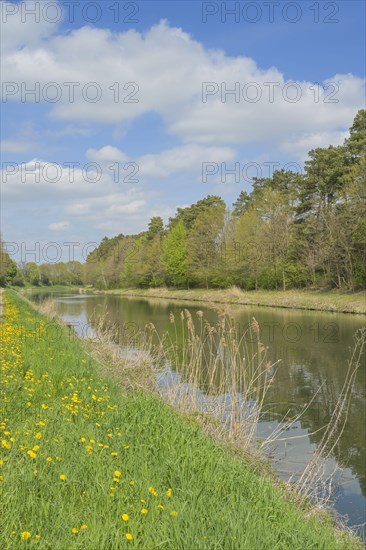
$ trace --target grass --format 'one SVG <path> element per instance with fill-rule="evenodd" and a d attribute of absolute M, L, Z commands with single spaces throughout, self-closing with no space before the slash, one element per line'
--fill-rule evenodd
<path fill-rule="evenodd" d="M 366 314 L 366 291 L 361 291 L 350 293 L 335 290 L 329 291 L 289 290 L 288 291 L 272 290 L 244 291 L 236 287 L 223 290 L 206 290 L 202 289 L 178 290 L 165 288 L 147 289 L 120 289 L 105 291 L 94 291 L 103 293 L 130 296 L 139 296 L 163 298 L 211 303 L 224 303 L 246 305 L 264 306 L 297 309 L 340 312 L 345 313 Z"/>
<path fill-rule="evenodd" d="M 59 550 L 78 548 L 114 550 L 124 548 L 169 549 L 230 549 L 234 550 L 362 548 L 362 544 L 333 527 L 329 517 L 316 517 L 307 509 L 290 500 L 283 489 L 203 434 L 199 426 L 174 412 L 170 406 L 144 391 L 124 392 L 112 380 L 101 373 L 97 363 L 87 354 L 84 347 L 65 326 L 52 323 L 14 293 L 7 290 L 1 323 L 1 402 L 0 517 L 1 524 L 0 547 L 5 549 L 32 548 Z"/>

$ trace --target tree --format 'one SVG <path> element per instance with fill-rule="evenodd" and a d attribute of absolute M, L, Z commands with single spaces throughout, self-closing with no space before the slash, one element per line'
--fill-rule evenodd
<path fill-rule="evenodd" d="M 247 210 L 249 206 L 251 199 L 250 195 L 245 191 L 242 190 L 239 195 L 238 199 L 233 203 L 233 207 L 232 214 L 235 217 L 239 217 L 244 214 Z"/>
<path fill-rule="evenodd" d="M 178 221 L 182 220 L 188 232 L 191 229 L 196 219 L 206 210 L 212 207 L 216 206 L 226 208 L 225 202 L 219 196 L 213 195 L 209 195 L 206 197 L 198 201 L 192 205 L 188 207 L 184 208 L 177 208 L 177 213 L 175 217 L 169 219 L 169 229 L 171 229 Z"/>
<path fill-rule="evenodd" d="M 217 274 L 220 258 L 220 244 L 221 246 L 220 233 L 223 229 L 225 212 L 225 204 L 217 204 L 203 211 L 196 219 L 188 236 L 188 263 L 191 281 L 197 284 L 203 284 L 208 288 L 210 280 Z"/>
<path fill-rule="evenodd" d="M 174 286 L 183 285 L 187 283 L 187 267 L 188 269 L 187 260 L 187 233 L 183 221 L 179 220 L 177 224 L 170 230 L 163 242 L 163 264 Z"/>
<path fill-rule="evenodd" d="M 309 152 L 310 159 L 305 162 L 305 175 L 302 188 L 300 192 L 300 202 L 297 209 L 299 217 L 303 217 L 308 214 L 313 213 L 320 217 L 327 208 L 333 205 L 344 182 L 345 168 L 345 150 L 343 146 L 335 147 L 331 146 L 327 148 L 318 148 Z"/>
<path fill-rule="evenodd" d="M 156 216 L 151 218 L 149 223 L 148 226 L 148 239 L 152 239 L 157 235 L 162 235 L 162 234 L 164 230 L 164 224 L 162 218 L 158 216 Z"/>
<path fill-rule="evenodd" d="M 0 236 L 0 286 L 5 286 L 13 281 L 17 273 L 17 268 L 16 264 L 10 257 L 5 250 L 3 243 Z"/>
<path fill-rule="evenodd" d="M 363 155 L 364 158 L 366 151 L 366 109 L 360 109 L 357 114 L 350 129 L 350 136 L 345 142 L 345 146 L 349 159 L 353 162 L 358 162 Z"/>

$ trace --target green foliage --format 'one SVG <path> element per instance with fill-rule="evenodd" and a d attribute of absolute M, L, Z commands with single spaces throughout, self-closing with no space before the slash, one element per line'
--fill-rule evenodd
<path fill-rule="evenodd" d="M 16 264 L 10 257 L 5 250 L 3 243 L 0 237 L 0 286 L 3 287 L 7 285 L 7 284 L 11 284 L 16 276 L 17 272 L 17 268 Z"/>
<path fill-rule="evenodd" d="M 252 193 L 241 190 L 231 212 L 227 214 L 225 202 L 218 195 L 210 195 L 185 208 L 179 208 L 166 227 L 160 215 L 152 217 L 145 232 L 135 235 L 118 235 L 112 238 L 104 237 L 97 249 L 90 253 L 84 265 L 74 262 L 38 266 L 32 262 L 18 268 L 18 273 L 5 254 L 0 269 L 0 285 L 10 282 L 21 285 L 86 284 L 101 289 L 132 287 L 148 288 L 163 285 L 222 288 L 235 285 L 245 289 L 330 288 L 353 290 L 366 286 L 366 121 L 366 110 L 359 110 L 353 122 L 348 139 L 340 147 L 317 148 L 309 152 L 304 175 L 287 170 L 276 170 L 270 178 L 254 178 Z"/>
<path fill-rule="evenodd" d="M 188 277 L 187 246 L 187 233 L 183 221 L 179 220 L 177 224 L 171 229 L 163 243 L 163 263 L 169 277 L 173 285 L 177 286 L 186 284 Z"/>

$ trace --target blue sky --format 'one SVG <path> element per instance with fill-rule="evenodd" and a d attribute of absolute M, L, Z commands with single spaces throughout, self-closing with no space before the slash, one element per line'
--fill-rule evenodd
<path fill-rule="evenodd" d="M 342 143 L 358 109 L 364 106 L 365 3 L 361 1 L 320 2 L 200 2 L 196 1 L 74 2 L 74 18 L 67 3 L 43 2 L 2 2 L 2 121 L 1 130 L 2 194 L 1 229 L 4 241 L 18 243 L 8 248 L 24 250 L 14 254 L 15 259 L 47 261 L 47 242 L 57 243 L 64 260 L 70 259 L 68 242 L 81 243 L 74 247 L 76 259 L 82 259 L 82 245 L 121 233 L 131 234 L 145 229 L 151 216 L 161 215 L 166 222 L 179 206 L 187 205 L 209 194 L 220 194 L 230 207 L 242 189 L 250 190 L 252 175 L 268 176 L 273 167 L 285 168 L 288 163 L 300 171 L 309 149 Z M 74 86 L 74 101 L 70 101 L 70 83 Z M 23 93 L 33 88 L 37 95 Z M 37 254 L 24 253 L 34 248 Z M 101 95 L 93 102 L 94 92 Z"/>

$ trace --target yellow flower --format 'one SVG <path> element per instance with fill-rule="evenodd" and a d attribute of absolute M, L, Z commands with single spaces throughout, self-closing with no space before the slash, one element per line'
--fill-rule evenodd
<path fill-rule="evenodd" d="M 166 494 L 169 499 L 172 495 L 172 490 L 173 489 L 169 488 L 166 493 Z"/>
<path fill-rule="evenodd" d="M 146 515 L 148 512 L 149 511 L 145 508 L 143 508 L 142 510 L 141 508 L 141 513 Z"/>
<path fill-rule="evenodd" d="M 114 477 L 113 480 L 114 482 L 119 483 L 120 480 L 118 479 L 120 478 Z"/>
<path fill-rule="evenodd" d="M 27 453 L 31 458 L 35 458 L 37 456 L 36 453 L 31 450 L 28 450 Z"/>
<path fill-rule="evenodd" d="M 40 439 L 42 438 L 42 435 L 39 431 L 35 436 L 35 438 L 39 440 Z"/>
<path fill-rule="evenodd" d="M 123 521 L 128 521 L 129 519 L 129 518 L 128 514 L 123 514 L 122 513 L 121 518 Z"/>
<path fill-rule="evenodd" d="M 170 515 L 174 517 L 178 515 L 178 513 L 174 510 L 173 509 L 170 513 Z"/>
<path fill-rule="evenodd" d="M 80 528 L 81 529 L 87 529 L 88 525 L 87 527 L 87 524 L 83 523 Z"/>
<path fill-rule="evenodd" d="M 86 439 L 85 437 L 81 437 L 80 440 L 81 443 L 83 443 L 87 440 Z"/>
<path fill-rule="evenodd" d="M 114 474 L 116 477 L 120 477 L 121 476 L 121 472 L 117 470 L 114 472 Z"/>
<path fill-rule="evenodd" d="M 117 457 L 118 455 L 118 453 L 116 452 L 111 452 L 111 456 L 113 457 Z"/>
<path fill-rule="evenodd" d="M 48 456 L 46 459 L 47 462 L 51 462 L 52 461 L 52 457 Z"/>
<path fill-rule="evenodd" d="M 164 511 L 164 506 L 161 504 L 159 504 L 158 507 L 158 509 L 162 511 L 163 509 Z"/>
<path fill-rule="evenodd" d="M 26 531 L 25 531 L 21 533 L 21 539 L 24 540 L 25 540 L 31 537 L 31 533 Z"/>
<path fill-rule="evenodd" d="M 59 476 L 59 478 L 60 480 L 65 481 L 67 479 L 66 475 L 62 474 Z"/>
<path fill-rule="evenodd" d="M 126 537 L 127 540 L 131 540 L 133 539 L 133 535 L 130 533 L 126 533 L 125 537 Z"/>
<path fill-rule="evenodd" d="M 2 446 L 8 449 L 12 448 L 11 447 L 11 444 L 7 441 L 6 440 L 2 440 Z"/>
<path fill-rule="evenodd" d="M 36 534 L 35 537 L 36 540 L 40 540 L 40 535 L 38 534 Z"/>
<path fill-rule="evenodd" d="M 79 532 L 77 528 L 73 527 L 71 530 L 71 531 L 73 534 L 77 534 Z"/>
<path fill-rule="evenodd" d="M 135 485 L 135 481 L 133 480 L 132 479 L 129 483 L 130 486 L 134 486 Z"/>
<path fill-rule="evenodd" d="M 33 446 L 32 450 L 34 451 L 38 451 L 40 447 L 39 445 L 34 445 L 36 446 Z"/>
<path fill-rule="evenodd" d="M 0 466 L 4 464 L 4 462 L 1 458 L 0 461 Z"/>

